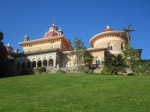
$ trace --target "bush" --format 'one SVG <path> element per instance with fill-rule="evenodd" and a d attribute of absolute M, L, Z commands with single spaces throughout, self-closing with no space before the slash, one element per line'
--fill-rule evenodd
<path fill-rule="evenodd" d="M 20 75 L 29 75 L 30 74 L 28 70 L 29 69 L 22 69 L 20 73 Z"/>
<path fill-rule="evenodd" d="M 90 70 L 89 73 L 90 74 L 94 74 L 94 70 Z"/>
<path fill-rule="evenodd" d="M 146 76 L 149 76 L 150 74 L 150 61 L 148 60 L 143 60 L 145 61 L 141 61 L 133 68 L 133 72 L 135 75 L 144 76 L 142 75 Z"/>
<path fill-rule="evenodd" d="M 87 73 L 92 74 L 95 72 L 92 70 L 88 68 L 90 67 L 86 67 L 83 69 L 83 73 Z"/>
<path fill-rule="evenodd" d="M 60 69 L 56 72 L 59 73 L 67 73 L 61 69 Z"/>
<path fill-rule="evenodd" d="M 41 74 L 42 72 L 46 72 L 46 68 L 44 67 L 40 67 L 38 68 L 34 68 L 34 72 L 37 73 Z"/>
<path fill-rule="evenodd" d="M 90 69 L 87 67 L 86 66 L 83 70 L 83 73 L 89 73 Z"/>
<path fill-rule="evenodd" d="M 46 68 L 44 67 L 40 67 L 39 69 L 39 73 L 46 72 Z"/>

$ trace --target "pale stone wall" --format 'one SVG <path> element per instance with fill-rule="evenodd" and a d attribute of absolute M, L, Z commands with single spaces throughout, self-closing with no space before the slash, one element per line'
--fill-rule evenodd
<path fill-rule="evenodd" d="M 43 50 L 54 48 L 60 48 L 61 50 L 61 42 L 59 41 L 60 42 L 48 43 L 39 44 L 35 45 L 37 44 L 34 45 L 34 44 L 31 46 L 27 46 L 23 47 L 23 51 L 26 52 L 30 52 L 34 51 Z"/>
<path fill-rule="evenodd" d="M 105 50 L 100 50 L 102 51 L 90 51 L 93 56 L 94 56 L 93 63 L 91 64 L 96 64 L 96 60 L 99 60 L 100 62 L 100 63 L 104 61 L 104 56 L 105 58 L 104 51 Z M 71 60 L 67 61 L 69 60 L 66 60 L 66 67 L 75 67 L 76 65 L 76 55 L 67 55 L 67 57 Z"/>
<path fill-rule="evenodd" d="M 121 44 L 122 42 L 124 46 L 126 42 L 124 41 L 125 40 L 119 37 L 110 37 L 108 38 L 103 38 L 98 40 L 93 43 L 93 47 L 95 48 L 100 47 L 108 47 L 108 45 L 112 45 L 114 51 L 121 51 Z"/>
<path fill-rule="evenodd" d="M 70 59 L 69 63 L 68 63 L 70 67 L 72 67 L 76 66 L 76 65 L 75 61 L 76 63 L 75 59 L 76 61 L 76 56 L 74 55 L 72 55 L 67 57 L 71 58 Z"/>
<path fill-rule="evenodd" d="M 43 65 L 43 61 L 46 60 L 47 60 L 47 64 L 49 60 L 52 59 L 53 61 L 53 66 L 56 67 L 56 60 L 57 62 L 56 56 L 56 52 L 52 53 L 50 53 L 40 54 L 30 55 L 26 57 L 21 57 L 16 59 L 15 62 L 15 68 L 17 64 L 18 63 L 22 64 L 23 62 L 27 63 L 28 62 L 34 62 L 32 61 L 38 62 L 40 59 L 42 63 L 42 67 Z M 36 66 L 37 68 L 37 64 L 36 62 Z"/>
<path fill-rule="evenodd" d="M 97 52 L 92 52 L 90 53 L 94 56 L 93 63 L 94 64 L 96 64 L 96 60 L 100 60 L 100 63 L 104 61 L 104 51 L 101 51 Z"/>

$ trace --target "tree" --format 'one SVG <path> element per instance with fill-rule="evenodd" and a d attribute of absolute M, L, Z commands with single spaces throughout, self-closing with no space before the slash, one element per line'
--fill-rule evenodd
<path fill-rule="evenodd" d="M 128 69 L 129 69 L 133 72 L 134 67 L 136 67 L 140 60 L 140 51 L 135 49 L 132 47 L 128 45 L 126 46 L 125 47 L 123 51 L 124 57 L 127 64 L 128 65 Z"/>
<path fill-rule="evenodd" d="M 126 64 L 125 59 L 122 54 L 116 54 L 118 55 L 110 54 L 106 57 L 105 58 L 104 66 L 102 72 L 102 73 L 111 74 L 117 74 L 124 73 L 126 70 L 126 66 L 127 68 Z"/>
<path fill-rule="evenodd" d="M 0 43 L 3 39 L 3 34 L 4 33 L 0 32 Z"/>
<path fill-rule="evenodd" d="M 0 32 L 0 77 L 4 77 L 2 76 L 6 75 L 7 71 L 8 66 L 7 68 L 8 63 L 7 52 L 7 51 L 4 45 L 3 46 L 3 42 L 1 42 L 3 39 L 3 34 L 4 33 Z"/>
<path fill-rule="evenodd" d="M 128 42 L 130 45 L 131 35 L 131 34 L 129 33 L 134 32 L 137 30 L 131 29 L 131 25 L 127 26 L 129 27 L 124 27 L 123 29 L 124 33 L 128 35 Z"/>
<path fill-rule="evenodd" d="M 75 55 L 76 57 L 75 64 L 76 62 L 77 67 L 77 71 L 79 74 L 79 66 L 82 66 L 83 62 L 83 54 L 86 49 L 85 45 L 84 47 L 84 42 L 81 41 L 83 40 L 76 38 L 75 39 L 73 42 L 72 44 L 71 42 L 71 49 L 70 47 L 71 52 L 70 55 Z"/>
<path fill-rule="evenodd" d="M 139 76 L 143 75 L 150 76 L 150 60 L 140 60 L 137 64 L 133 69 L 134 74 L 137 75 L 141 75 Z"/>
<path fill-rule="evenodd" d="M 137 50 L 132 47 L 130 42 L 131 38 L 131 32 L 135 32 L 135 30 L 131 28 L 131 26 L 130 24 L 127 28 L 123 28 L 124 33 L 128 36 L 128 43 L 125 47 L 123 51 L 126 62 L 128 66 L 128 69 L 131 69 L 131 72 L 133 72 L 135 68 L 135 66 L 137 66 L 140 60 L 140 56 L 141 50 Z"/>
<path fill-rule="evenodd" d="M 85 66 L 89 66 L 92 62 L 94 57 L 93 58 L 93 54 L 92 56 L 91 53 L 87 50 L 85 50 L 83 54 L 84 54 L 83 57 L 83 61 Z"/>

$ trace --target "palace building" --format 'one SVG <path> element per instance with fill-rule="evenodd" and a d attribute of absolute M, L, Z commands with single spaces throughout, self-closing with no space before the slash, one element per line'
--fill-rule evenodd
<path fill-rule="evenodd" d="M 15 52 L 12 52 L 12 47 L 9 45 L 6 46 L 7 51 L 10 52 L 9 55 L 14 61 L 14 68 L 16 71 L 19 70 L 26 68 L 27 69 L 32 69 L 36 67 L 40 67 L 44 66 L 48 70 L 54 68 L 71 68 L 76 66 L 75 61 L 76 57 L 75 56 L 71 56 L 69 55 L 70 51 L 70 41 L 63 35 L 63 31 L 60 27 L 59 29 L 53 24 L 49 29 L 44 35 L 42 38 L 34 40 L 30 40 L 29 36 L 25 34 L 24 40 L 23 42 L 19 42 L 19 45 L 21 45 L 23 50 L 23 53 L 18 53 L 18 50 L 15 50 Z M 103 31 L 95 35 L 89 40 L 91 47 L 92 48 L 87 48 L 94 57 L 93 64 L 97 64 L 100 66 L 102 61 L 105 61 L 105 57 L 108 53 L 117 54 L 122 53 L 122 51 L 124 47 L 128 42 L 128 40 L 129 36 L 124 34 L 122 31 L 118 31 L 113 29 L 108 26 L 103 30 Z"/>

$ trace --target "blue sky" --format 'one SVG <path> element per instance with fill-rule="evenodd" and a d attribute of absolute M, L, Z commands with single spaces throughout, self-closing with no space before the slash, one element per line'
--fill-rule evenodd
<path fill-rule="evenodd" d="M 105 29 L 107 25 L 116 30 L 122 30 L 123 27 L 127 27 L 128 25 L 132 25 L 132 28 L 136 30 L 136 32 L 132 34 L 132 38 L 131 42 L 133 47 L 138 49 L 141 48 L 143 49 L 142 55 L 142 59 L 150 59 L 150 4 L 150 0 L 0 0 L 0 29 L 4 34 L 4 45 L 10 44 L 14 49 L 18 48 L 22 53 L 22 47 L 17 43 L 23 41 L 24 36 L 28 33 L 30 40 L 39 39 L 43 37 L 45 32 L 47 32 L 49 28 L 53 23 L 53 17 L 54 19 L 54 23 L 59 29 L 60 27 L 63 29 L 65 37 L 73 41 L 75 37 L 80 38 L 84 41 L 86 47 L 91 47 L 89 41 L 91 37 L 101 32 Z"/>

